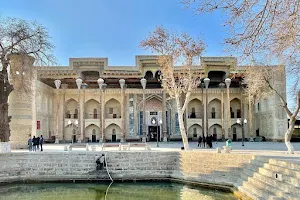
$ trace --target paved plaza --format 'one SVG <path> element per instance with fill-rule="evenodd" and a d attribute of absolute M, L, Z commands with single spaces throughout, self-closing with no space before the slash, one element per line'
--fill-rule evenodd
<path fill-rule="evenodd" d="M 287 154 L 287 149 L 284 142 L 245 142 L 243 147 L 241 142 L 232 142 L 232 149 L 233 147 L 232 153 L 254 154 L 258 155 L 273 156 L 285 156 L 299 158 L 300 161 L 300 143 L 292 143 L 294 147 L 295 151 L 294 155 Z M 150 142 L 151 148 L 152 146 L 152 151 L 181 151 L 181 147 L 183 146 L 181 142 L 159 142 L 159 148 L 156 142 Z M 211 152 L 216 151 L 216 148 L 225 146 L 225 142 L 221 142 L 213 143 L 213 148 L 211 149 L 197 147 L 197 142 L 189 142 L 190 150 L 196 151 Z M 44 152 L 60 152 L 64 151 L 64 147 L 69 144 L 44 144 L 43 146 Z M 16 149 L 11 152 L 28 152 L 28 149 Z M 98 145 L 96 151 L 100 151 L 101 144 L 97 143 L 89 143 L 89 145 Z M 117 147 L 111 147 L 104 150 L 109 151 L 114 151 L 118 150 Z M 73 151 L 85 151 L 85 148 L 73 148 L 72 152 Z M 132 147 L 130 151 L 140 150 L 144 149 L 140 147 Z"/>

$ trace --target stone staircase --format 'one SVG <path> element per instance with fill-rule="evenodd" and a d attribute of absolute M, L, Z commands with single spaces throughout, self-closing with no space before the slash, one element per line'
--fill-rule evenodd
<path fill-rule="evenodd" d="M 265 157 L 254 157 L 246 167 L 242 171 L 240 179 L 234 184 L 237 189 L 241 192 L 245 194 L 249 197 L 255 200 L 300 200 L 300 163 L 296 164 L 290 161 L 286 161 L 277 159 L 272 159 Z"/>

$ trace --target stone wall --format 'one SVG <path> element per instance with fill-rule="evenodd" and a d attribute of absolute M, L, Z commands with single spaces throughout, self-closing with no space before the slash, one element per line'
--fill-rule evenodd
<path fill-rule="evenodd" d="M 252 155 L 228 154 L 218 154 L 214 153 L 190 151 L 174 152 L 155 152 L 151 151 L 131 152 L 110 152 L 105 152 L 107 155 L 107 166 L 113 179 L 118 180 L 166 179 L 175 179 L 199 182 L 227 185 L 232 186 L 239 176 L 243 168 L 249 161 Z M 7 182 L 29 180 L 45 181 L 58 180 L 86 180 L 109 179 L 106 170 L 96 170 L 95 158 L 103 153 L 101 152 L 90 152 L 42 152 L 14 153 L 0 154 L 0 182 Z"/>

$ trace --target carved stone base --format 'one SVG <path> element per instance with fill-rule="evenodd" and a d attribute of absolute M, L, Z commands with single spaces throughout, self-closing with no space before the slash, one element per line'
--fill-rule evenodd
<path fill-rule="evenodd" d="M 11 142 L 0 142 L 0 153 L 7 153 L 11 152 L 10 143 Z"/>
<path fill-rule="evenodd" d="M 167 142 L 167 137 L 165 136 L 164 135 L 163 142 Z"/>
<path fill-rule="evenodd" d="M 144 135 L 142 138 L 142 142 L 146 142 L 146 137 Z"/>

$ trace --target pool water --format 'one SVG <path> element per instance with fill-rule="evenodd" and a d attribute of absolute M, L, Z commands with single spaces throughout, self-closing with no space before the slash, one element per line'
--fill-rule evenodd
<path fill-rule="evenodd" d="M 75 200 L 203 200 L 237 200 L 237 198 L 231 193 L 190 186 L 182 184 L 165 182 L 115 182 L 108 187 L 110 183 L 46 183 L 24 184 L 13 184 L 5 186 L 0 186 L 0 200 Z"/>

